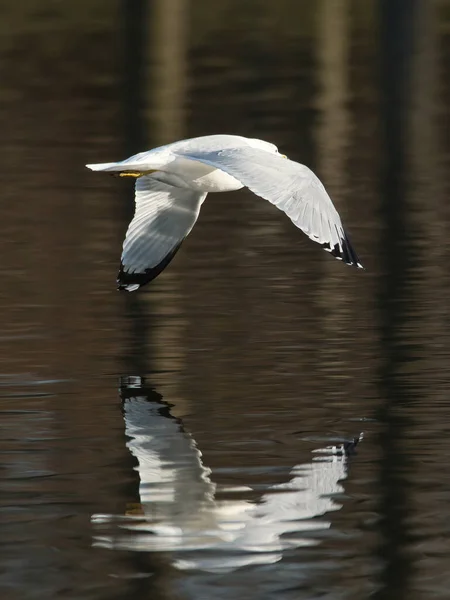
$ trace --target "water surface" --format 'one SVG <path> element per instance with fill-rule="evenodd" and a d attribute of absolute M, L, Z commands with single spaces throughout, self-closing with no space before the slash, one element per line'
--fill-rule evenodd
<path fill-rule="evenodd" d="M 71 9 L 49 1 L 8 8 L 1 23 L 2 192 L 0 419 L 1 514 L 0 585 L 4 599 L 229 599 L 447 599 L 448 589 L 449 409 L 448 141 L 445 113 L 448 102 L 448 2 L 295 2 L 222 2 L 219 10 L 204 2 L 135 2 L 135 9 L 98 0 Z M 132 208 L 131 184 L 87 172 L 84 163 L 107 161 L 174 139 L 219 132 L 266 138 L 291 157 L 311 166 L 324 181 L 342 215 L 366 269 L 362 274 L 339 263 L 303 236 L 277 209 L 246 191 L 209 196 L 197 225 L 166 272 L 138 294 L 118 294 L 114 286 L 122 239 Z"/>

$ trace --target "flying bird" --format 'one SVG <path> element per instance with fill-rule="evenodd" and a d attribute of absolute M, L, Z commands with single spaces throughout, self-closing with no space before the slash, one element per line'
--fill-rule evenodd
<path fill-rule="evenodd" d="M 363 268 L 343 227 L 340 217 L 320 180 L 309 168 L 280 154 L 276 146 L 268 142 L 234 135 L 211 135 L 179 141 L 134 155 L 124 161 L 86 165 L 89 169 L 136 179 L 135 190 L 135 213 L 126 233 L 117 282 L 119 290 L 135 291 L 158 276 L 170 262 L 193 227 L 208 193 L 231 191 L 246 187 L 284 212 L 298 228 L 338 259 L 358 268 Z"/>

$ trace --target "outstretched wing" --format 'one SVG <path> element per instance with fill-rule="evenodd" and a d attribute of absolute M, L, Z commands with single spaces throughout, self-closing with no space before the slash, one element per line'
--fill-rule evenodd
<path fill-rule="evenodd" d="M 185 153 L 181 150 L 176 150 L 176 154 L 213 166 L 233 176 L 257 195 L 269 201 L 281 210 L 306 234 L 334 256 L 350 265 L 363 268 L 343 227 L 340 217 L 320 180 L 309 168 L 279 155 L 255 147 L 240 147 L 210 152 L 193 152 Z"/>
<path fill-rule="evenodd" d="M 135 200 L 136 204 L 135 215 L 128 228 L 124 242 L 120 269 L 117 280 L 118 288 L 133 291 L 149 282 L 162 272 L 172 259 L 197 220 L 201 205 L 207 195 L 185 189 L 171 186 L 156 180 L 148 175 L 136 180 L 136 187 Z"/>

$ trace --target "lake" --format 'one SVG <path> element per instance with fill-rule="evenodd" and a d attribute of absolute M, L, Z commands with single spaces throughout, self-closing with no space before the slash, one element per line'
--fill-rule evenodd
<path fill-rule="evenodd" d="M 450 275 L 448 264 L 450 241 L 448 108 L 450 100 L 450 3 L 446 0 L 316 0 L 133 1 L 81 0 L 75 4 L 33 0 L 3 6 L 0 28 L 1 215 L 0 492 L 0 589 L 5 600 L 252 599 L 303 600 L 447 600 L 450 583 L 450 477 L 446 465 L 450 457 Z M 349 268 L 321 250 L 272 205 L 246 191 L 209 195 L 195 228 L 164 273 L 137 293 L 117 293 L 115 281 L 124 234 L 133 210 L 133 184 L 86 170 L 85 164 L 123 159 L 135 152 L 179 139 L 215 133 L 232 133 L 272 141 L 282 153 L 312 168 L 324 183 L 342 217 L 366 271 Z"/>

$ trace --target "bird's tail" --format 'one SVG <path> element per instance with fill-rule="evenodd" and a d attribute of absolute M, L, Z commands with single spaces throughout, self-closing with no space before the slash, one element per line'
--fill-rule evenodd
<path fill-rule="evenodd" d="M 86 167 L 93 171 L 115 172 L 119 172 L 124 170 L 124 166 L 122 162 L 111 162 L 109 163 L 87 164 Z"/>

